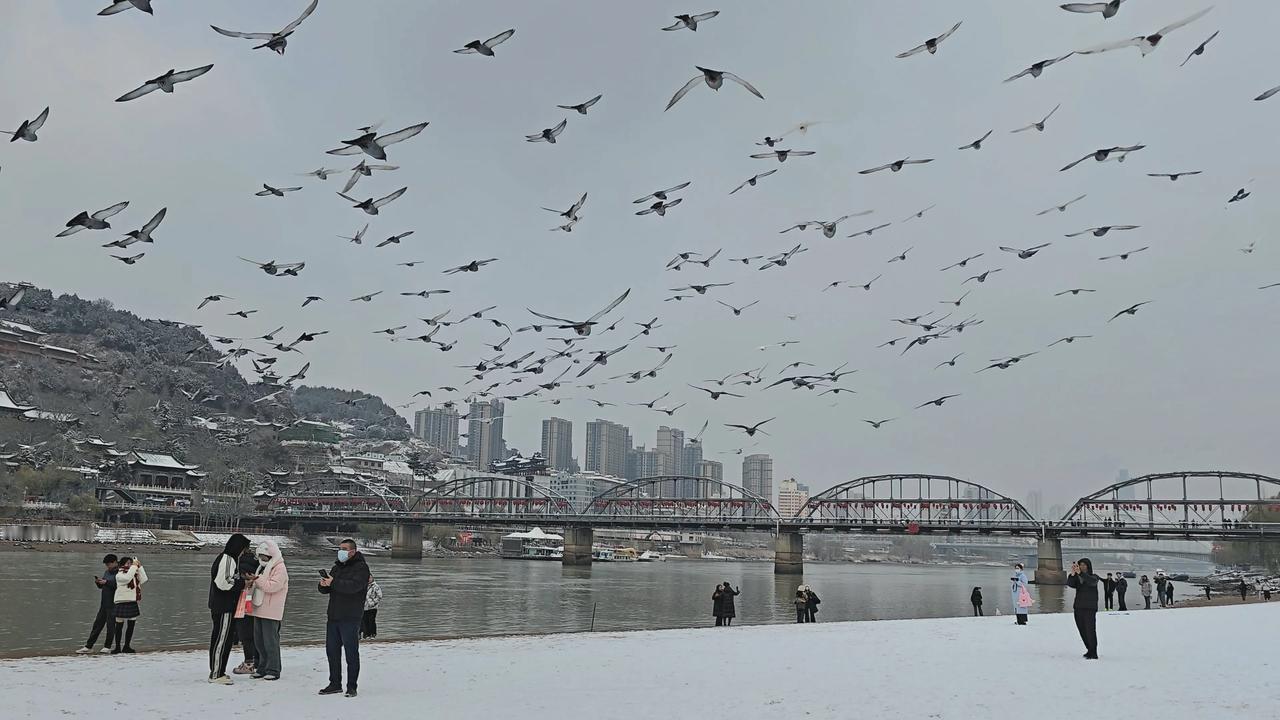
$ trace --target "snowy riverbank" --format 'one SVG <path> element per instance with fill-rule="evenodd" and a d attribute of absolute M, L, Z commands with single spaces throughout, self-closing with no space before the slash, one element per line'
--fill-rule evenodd
<path fill-rule="evenodd" d="M 89 717 L 107 711 L 139 720 L 166 718 L 226 718 L 229 709 L 253 707 L 265 717 L 420 717 L 518 717 L 529 720 L 587 717 L 627 720 L 656 717 L 812 718 L 887 717 L 965 719 L 1003 716 L 1016 707 L 1041 720 L 1079 716 L 1080 702 L 1111 700 L 1163 720 L 1274 716 L 1280 695 L 1273 649 L 1280 643 L 1280 604 L 1103 614 L 1098 619 L 1101 661 L 1085 661 L 1070 614 L 1033 616 L 1028 627 L 1017 627 L 1010 616 L 999 617 L 744 627 L 718 629 L 561 635 L 365 645 L 359 699 L 315 695 L 327 678 L 322 647 L 286 647 L 282 680 L 272 683 L 237 678 L 234 688 L 206 684 L 204 652 L 159 653 L 128 656 L 80 656 L 0 661 L 6 684 L 6 718 Z"/>

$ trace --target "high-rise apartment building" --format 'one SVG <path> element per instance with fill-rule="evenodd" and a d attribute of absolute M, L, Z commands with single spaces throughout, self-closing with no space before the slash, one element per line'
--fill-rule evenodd
<path fill-rule="evenodd" d="M 713 460 L 700 460 L 696 467 L 696 473 L 697 477 L 719 481 L 723 481 L 723 463 Z"/>
<path fill-rule="evenodd" d="M 772 503 L 774 499 L 773 494 L 773 460 L 768 454 L 752 454 L 744 458 L 742 468 L 742 481 L 743 487 L 747 492 L 756 494 Z"/>
<path fill-rule="evenodd" d="M 572 450 L 572 422 L 564 419 L 553 417 L 542 421 L 542 434 L 541 451 L 547 463 L 548 468 L 555 471 L 570 471 L 573 465 Z"/>
<path fill-rule="evenodd" d="M 628 458 L 626 478 L 632 480 L 641 478 L 667 475 L 671 474 L 668 464 L 668 455 L 656 449 L 648 450 L 643 446 L 638 446 L 629 453 Z"/>
<path fill-rule="evenodd" d="M 414 413 L 414 435 L 428 443 L 444 454 L 455 456 L 459 453 L 459 414 L 455 408 L 438 408 L 430 407 Z"/>
<path fill-rule="evenodd" d="M 1028 512 L 1034 517 L 1038 519 L 1043 519 L 1042 515 L 1043 507 L 1043 497 L 1041 491 L 1035 490 L 1028 493 L 1025 506 Z"/>
<path fill-rule="evenodd" d="M 468 426 L 468 457 L 472 466 L 482 472 L 487 471 L 492 461 L 504 458 L 506 445 L 503 436 L 503 422 L 504 406 L 500 400 L 494 399 L 487 402 L 474 402 L 470 404 Z"/>
<path fill-rule="evenodd" d="M 784 518 L 795 517 L 809 500 L 810 496 L 808 486 L 798 482 L 793 478 L 782 481 L 779 485 L 778 494 L 778 500 L 776 508 L 780 516 Z"/>
<path fill-rule="evenodd" d="M 667 456 L 666 467 L 666 474 L 675 475 L 683 475 L 687 474 L 684 462 L 684 431 L 666 426 L 659 426 L 657 433 L 657 441 L 655 450 Z"/>
<path fill-rule="evenodd" d="M 630 432 L 627 426 L 601 419 L 587 423 L 585 457 L 584 466 L 585 470 L 615 477 L 627 477 L 628 457 L 633 445 Z"/>

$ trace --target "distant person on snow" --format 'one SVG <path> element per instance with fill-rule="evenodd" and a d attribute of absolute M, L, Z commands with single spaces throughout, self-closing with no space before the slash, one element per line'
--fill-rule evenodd
<path fill-rule="evenodd" d="M 1116 576 L 1115 586 L 1119 611 L 1127 611 L 1127 607 L 1125 598 L 1128 584 L 1124 575 L 1120 574 Z"/>
<path fill-rule="evenodd" d="M 980 587 L 975 586 L 972 591 L 970 600 L 973 607 L 973 612 L 974 616 L 983 616 L 983 599 Z"/>
<path fill-rule="evenodd" d="M 379 584 L 370 575 L 361 624 L 361 639 L 374 638 L 377 634 L 376 620 L 378 608 L 383 598 L 383 592 Z"/>
<path fill-rule="evenodd" d="M 1011 588 L 1012 602 L 1016 617 L 1016 625 L 1028 625 L 1029 611 L 1032 601 L 1028 588 L 1028 580 L 1022 563 L 1015 563 L 1014 568 L 1014 574 L 1011 578 Z"/>
<path fill-rule="evenodd" d="M 821 601 L 817 594 L 812 590 L 811 586 L 805 586 L 806 604 L 806 622 L 815 624 L 818 611 L 818 605 L 820 605 Z"/>
<path fill-rule="evenodd" d="M 1212 599 L 1211 592 L 1211 587 L 1207 585 L 1204 588 L 1207 601 Z"/>
<path fill-rule="evenodd" d="M 796 612 L 796 623 L 798 624 L 807 622 L 807 597 L 803 590 L 797 589 L 794 604 Z"/>
<path fill-rule="evenodd" d="M 135 560 L 128 557 L 121 557 L 119 571 L 115 574 L 116 589 L 113 597 L 114 603 L 115 629 L 114 646 L 110 654 L 134 653 L 131 643 L 137 619 L 140 615 L 140 601 L 142 597 L 142 585 L 147 582 L 148 578 L 140 560 Z"/>
<path fill-rule="evenodd" d="M 1242 602 L 1246 601 L 1247 594 L 1248 588 L 1244 580 L 1241 578 L 1238 588 L 1241 598 Z"/>
<path fill-rule="evenodd" d="M 250 546 L 250 542 L 244 534 L 236 533 L 229 538 L 222 551 L 211 563 L 208 605 L 211 614 L 212 628 L 209 650 L 209 683 L 232 685 L 232 679 L 226 674 L 226 668 L 231 652 L 236 613 L 246 582 L 239 568 L 239 558 Z"/>
<path fill-rule="evenodd" d="M 1113 610 L 1113 598 L 1116 588 L 1116 584 L 1111 573 L 1107 573 L 1103 582 L 1105 598 L 1105 610 Z"/>
<path fill-rule="evenodd" d="M 1167 607 L 1172 607 L 1174 603 L 1174 583 L 1170 580 L 1166 580 L 1165 587 L 1165 599 Z"/>
<path fill-rule="evenodd" d="M 715 618 L 715 626 L 719 627 L 724 625 L 723 605 L 723 598 L 724 584 L 718 584 L 712 594 L 713 608 L 713 614 Z"/>
<path fill-rule="evenodd" d="M 1067 577 L 1067 585 L 1075 590 L 1073 609 L 1076 625 L 1086 651 L 1083 657 L 1087 659 L 1098 659 L 1097 645 L 1096 618 L 1098 607 L 1098 590 L 1099 578 L 1094 574 L 1091 561 L 1086 557 L 1072 564 L 1071 574 Z"/>
<path fill-rule="evenodd" d="M 1153 586 L 1147 575 L 1141 576 L 1139 584 L 1140 590 L 1145 602 L 1145 609 L 1151 609 L 1151 599 Z"/>
<path fill-rule="evenodd" d="M 727 581 L 722 584 L 723 589 L 721 593 L 721 609 L 724 622 L 723 626 L 731 626 L 733 620 L 736 616 L 736 606 L 735 597 L 740 594 L 740 589 L 733 588 Z"/>
<path fill-rule="evenodd" d="M 1161 608 L 1166 606 L 1166 593 L 1165 591 L 1168 580 L 1162 571 L 1157 570 L 1156 581 L 1155 579 L 1157 600 Z"/>
<path fill-rule="evenodd" d="M 99 609 L 93 623 L 91 633 L 84 646 L 76 650 L 76 654 L 86 654 L 91 653 L 99 635 L 105 628 L 107 632 L 102 652 L 107 654 L 113 644 L 116 625 L 114 621 L 114 598 L 116 587 L 115 576 L 119 568 L 118 557 L 114 554 L 107 554 L 102 561 L 105 569 L 102 576 L 93 578 L 96 586 L 100 592 L 100 600 Z"/>

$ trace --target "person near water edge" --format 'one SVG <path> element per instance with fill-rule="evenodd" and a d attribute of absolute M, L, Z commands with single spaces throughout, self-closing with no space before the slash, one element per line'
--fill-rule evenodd
<path fill-rule="evenodd" d="M 317 591 L 328 596 L 326 631 L 326 652 L 329 670 L 329 683 L 318 692 L 322 695 L 343 693 L 342 662 L 345 654 L 347 672 L 346 697 L 356 697 L 360 672 L 359 639 L 360 627 L 371 576 L 368 565 L 353 539 L 348 538 L 341 542 L 337 551 L 337 560 L 329 571 L 322 571 Z"/>
<path fill-rule="evenodd" d="M 983 616 L 983 599 L 980 587 L 975 586 L 972 591 L 970 600 L 973 607 L 973 612 L 974 616 Z"/>
<path fill-rule="evenodd" d="M 253 678 L 271 681 L 278 680 L 282 670 L 280 647 L 280 634 L 288 590 L 289 577 L 280 549 L 274 541 L 268 539 L 258 546 L 256 556 L 259 564 L 254 574 L 247 580 L 251 590 L 254 642 L 257 653 L 257 662 Z"/>
<path fill-rule="evenodd" d="M 379 584 L 370 576 L 361 624 L 361 639 L 375 638 L 377 634 L 376 618 L 379 606 L 383 598 L 383 592 Z"/>
<path fill-rule="evenodd" d="M 1067 585 L 1075 590 L 1073 609 L 1076 626 L 1086 650 L 1084 659 L 1098 659 L 1098 645 L 1096 627 L 1096 620 L 1098 609 L 1098 592 L 1099 578 L 1094 574 L 1091 561 L 1087 558 L 1082 558 L 1072 564 L 1071 574 L 1067 577 Z"/>
<path fill-rule="evenodd" d="M 1014 568 L 1014 574 L 1011 578 L 1011 588 L 1012 602 L 1016 617 L 1016 625 L 1028 625 L 1031 598 L 1028 588 L 1028 580 L 1022 563 L 1015 563 Z"/>
<path fill-rule="evenodd" d="M 821 600 L 813 590 L 811 586 L 805 585 L 806 605 L 806 622 L 811 623 L 816 623 L 816 617 Z"/>
<path fill-rule="evenodd" d="M 1114 606 L 1113 599 L 1116 588 L 1116 583 L 1111 573 L 1107 573 L 1103 581 L 1104 597 L 1104 610 L 1112 610 Z"/>
<path fill-rule="evenodd" d="M 715 626 L 719 627 L 724 625 L 723 604 L 723 596 L 724 584 L 717 584 L 711 598 L 713 602 L 713 615 L 715 618 Z"/>
<path fill-rule="evenodd" d="M 797 589 L 793 603 L 795 607 L 797 624 L 805 623 L 807 616 L 807 598 L 805 593 L 802 589 Z"/>
<path fill-rule="evenodd" d="M 131 644 L 137 620 L 140 615 L 140 602 L 142 598 L 142 586 L 149 580 L 140 560 L 122 556 L 119 561 L 119 569 L 115 576 L 116 587 L 113 598 L 114 604 L 114 622 L 115 626 L 114 645 L 110 654 L 135 653 Z"/>
<path fill-rule="evenodd" d="M 733 620 L 736 616 L 736 606 L 735 597 L 741 594 L 740 589 L 733 588 L 727 580 L 722 585 L 720 604 L 724 627 L 731 626 Z"/>
<path fill-rule="evenodd" d="M 250 542 L 244 534 L 236 533 L 230 536 L 221 553 L 213 559 L 210 570 L 210 580 L 207 604 L 211 614 L 212 628 L 209 649 L 209 665 L 208 682 L 231 686 L 233 680 L 226 674 L 226 667 L 231 653 L 235 616 L 246 582 L 239 569 L 239 558 L 250 546 Z"/>
<path fill-rule="evenodd" d="M 93 579 L 100 593 L 100 600 L 99 609 L 93 623 L 91 633 L 84 646 L 76 650 L 76 654 L 86 654 L 91 653 L 101 632 L 106 629 L 107 633 L 101 653 L 109 653 L 113 643 L 116 624 L 114 620 L 114 597 L 116 588 L 115 577 L 119 567 L 117 555 L 113 554 L 107 554 L 102 561 L 105 568 L 103 575 Z"/>

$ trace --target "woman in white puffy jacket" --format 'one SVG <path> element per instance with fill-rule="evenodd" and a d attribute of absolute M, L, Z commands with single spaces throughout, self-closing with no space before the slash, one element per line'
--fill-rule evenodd
<path fill-rule="evenodd" d="M 115 644 L 110 654 L 134 653 L 131 643 L 137 619 L 140 615 L 140 601 L 142 597 L 142 586 L 149 580 L 140 561 L 127 557 L 122 557 L 119 562 L 120 568 L 116 575 L 116 588 L 114 596 L 114 619 L 117 624 L 114 638 Z"/>

